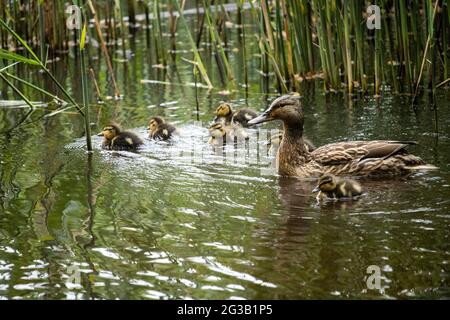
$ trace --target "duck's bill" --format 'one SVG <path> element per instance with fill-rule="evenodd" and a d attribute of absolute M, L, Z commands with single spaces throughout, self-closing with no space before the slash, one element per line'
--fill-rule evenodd
<path fill-rule="evenodd" d="M 272 120 L 265 112 L 257 117 L 247 122 L 249 123 L 246 124 L 250 125 L 254 125 L 266 122 Z"/>
<path fill-rule="evenodd" d="M 317 187 L 313 189 L 312 192 L 315 193 L 319 192 L 320 191 L 319 187 Z"/>
<path fill-rule="evenodd" d="M 103 132 L 101 132 L 96 135 L 98 136 L 104 136 Z"/>

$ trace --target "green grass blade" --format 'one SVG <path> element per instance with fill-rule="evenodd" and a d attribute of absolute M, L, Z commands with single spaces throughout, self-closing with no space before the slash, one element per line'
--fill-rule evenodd
<path fill-rule="evenodd" d="M 178 3 L 178 1 L 175 1 L 176 6 L 180 16 L 180 20 L 187 32 L 189 41 L 195 57 L 195 60 L 199 69 L 200 73 L 207 84 L 209 88 L 213 88 L 213 86 L 210 80 L 205 67 L 203 63 L 195 42 L 189 29 L 187 22 L 186 22 L 182 12 Z"/>
<path fill-rule="evenodd" d="M 0 74 L 0 78 L 1 78 L 10 86 L 12 90 L 18 94 L 24 101 L 26 104 L 30 106 L 30 108 L 35 109 L 36 107 L 22 92 L 18 89 L 1 73 Z"/>
<path fill-rule="evenodd" d="M 68 104 L 67 102 L 62 99 L 35 85 L 31 83 L 16 76 L 6 72 L 5 75 L 18 81 L 29 87 L 34 89 L 64 104 Z M 1 69 L 0 71 L 1 73 L 3 69 Z"/>
<path fill-rule="evenodd" d="M 10 34 L 14 36 L 14 38 L 18 41 L 24 46 L 34 59 L 36 61 L 40 63 L 41 63 L 39 58 L 38 57 L 34 52 L 28 45 L 24 39 L 22 38 L 12 29 L 0 18 L 0 23 Z"/>
<path fill-rule="evenodd" d="M 0 68 L 0 73 L 5 71 L 10 68 L 20 63 L 21 62 L 15 62 L 11 64 L 1 69 Z"/>
<path fill-rule="evenodd" d="M 26 57 L 9 51 L 2 49 L 0 49 L 0 59 L 3 59 L 12 61 L 21 62 L 34 65 L 39 65 L 39 62 L 36 61 L 32 59 L 30 59 Z"/>

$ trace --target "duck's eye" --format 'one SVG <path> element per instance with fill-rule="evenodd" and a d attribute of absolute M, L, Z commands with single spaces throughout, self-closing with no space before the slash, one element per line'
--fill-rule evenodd
<path fill-rule="evenodd" d="M 329 182 L 331 181 L 326 180 L 328 181 L 323 181 L 318 185 L 321 186 L 331 183 Z"/>

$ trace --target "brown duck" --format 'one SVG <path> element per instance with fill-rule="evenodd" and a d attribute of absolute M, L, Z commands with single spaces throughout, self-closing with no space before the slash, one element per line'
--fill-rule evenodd
<path fill-rule="evenodd" d="M 257 113 L 249 108 L 242 108 L 233 113 L 232 106 L 228 103 L 223 103 L 215 110 L 215 115 L 214 122 L 219 122 L 225 125 L 229 125 L 233 123 L 235 124 L 239 124 L 244 127 L 248 127 L 248 121 L 257 117 Z"/>
<path fill-rule="evenodd" d="M 178 132 L 176 127 L 171 124 L 166 122 L 162 117 L 157 116 L 150 118 L 149 124 L 147 129 L 149 133 L 149 137 L 150 139 L 161 140 L 167 140 L 171 138 L 172 136 Z"/>
<path fill-rule="evenodd" d="M 277 153 L 278 174 L 285 176 L 318 177 L 325 173 L 331 173 L 337 175 L 368 176 L 383 176 L 408 174 L 416 170 L 437 169 L 433 165 L 428 165 L 420 158 L 407 152 L 405 147 L 416 143 L 410 142 L 377 140 L 373 141 L 351 141 L 328 144 L 309 152 L 305 146 L 303 135 L 304 116 L 299 96 L 285 95 L 274 100 L 268 109 L 256 118 L 248 122 L 249 126 L 269 121 L 278 120 L 283 121 L 284 129 L 284 134 Z"/>
<path fill-rule="evenodd" d="M 361 185 L 356 181 L 351 179 L 345 178 L 340 178 L 335 176 L 331 174 L 323 174 L 318 180 L 317 187 L 312 192 L 319 192 L 317 198 L 318 200 L 326 198 L 335 199 L 347 198 L 351 198 L 359 196 L 363 193 L 363 189 Z"/>
<path fill-rule="evenodd" d="M 103 136 L 104 138 L 102 145 L 102 149 L 117 150 L 135 150 L 143 144 L 143 140 L 134 133 L 129 131 L 123 131 L 119 125 L 115 123 L 111 123 L 103 128 L 102 132 L 99 133 L 98 136 Z"/>

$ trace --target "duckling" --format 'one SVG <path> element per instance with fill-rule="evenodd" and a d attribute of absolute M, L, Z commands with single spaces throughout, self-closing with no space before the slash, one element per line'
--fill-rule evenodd
<path fill-rule="evenodd" d="M 304 115 L 299 96 L 291 95 L 284 95 L 274 100 L 266 111 L 247 123 L 252 125 L 275 120 L 283 121 L 284 129 L 283 138 L 277 153 L 277 159 L 278 173 L 283 176 L 294 176 L 306 178 L 319 176 L 325 173 L 331 173 L 337 175 L 366 176 L 387 176 L 404 175 L 419 170 L 434 170 L 438 168 L 425 163 L 420 157 L 410 154 L 406 150 L 407 146 L 416 144 L 415 142 L 395 141 L 386 140 L 338 142 L 325 145 L 310 152 L 305 148 L 303 135 Z"/>
<path fill-rule="evenodd" d="M 103 136 L 104 138 L 102 145 L 102 149 L 117 150 L 135 150 L 143 144 L 143 140 L 134 133 L 129 131 L 123 131 L 119 125 L 115 123 L 110 123 L 109 125 L 105 126 L 98 136 Z"/>
<path fill-rule="evenodd" d="M 248 127 L 248 121 L 256 117 L 258 113 L 248 108 L 242 108 L 235 112 L 233 112 L 231 105 L 228 103 L 223 103 L 216 109 L 215 114 L 216 116 L 213 121 L 222 123 L 226 125 L 229 125 L 233 123 L 239 124 L 244 127 Z"/>
<path fill-rule="evenodd" d="M 357 182 L 353 180 L 346 178 L 339 178 L 331 174 L 325 174 L 320 176 L 316 187 L 312 192 L 319 192 L 317 199 L 319 200 L 325 198 L 339 199 L 344 198 L 350 198 L 358 196 L 362 194 L 363 192 L 362 186 Z"/>
<path fill-rule="evenodd" d="M 280 131 L 275 134 L 271 135 L 268 145 L 270 145 L 269 150 L 269 154 L 276 156 L 277 151 L 281 142 L 283 135 L 283 133 L 284 132 Z M 314 144 L 307 138 L 305 137 L 303 140 L 306 151 L 307 150 L 310 152 L 314 151 L 316 148 Z"/>
<path fill-rule="evenodd" d="M 208 129 L 210 133 L 210 137 L 208 141 L 208 145 L 209 144 L 216 146 L 222 145 L 226 143 L 226 132 L 221 123 L 213 123 L 215 124 L 211 125 Z"/>
<path fill-rule="evenodd" d="M 239 142 L 249 138 L 248 134 L 242 126 L 238 125 L 233 125 L 227 126 L 221 123 L 215 123 L 208 128 L 211 136 L 207 143 L 214 145 L 222 145 L 227 143 L 227 139 L 230 141 L 234 141 L 236 138 Z"/>
<path fill-rule="evenodd" d="M 178 129 L 174 126 L 171 124 L 166 122 L 162 117 L 156 116 L 150 119 L 148 127 L 149 134 L 149 138 L 159 140 L 166 140 L 170 139 L 173 135 L 178 133 Z"/>

